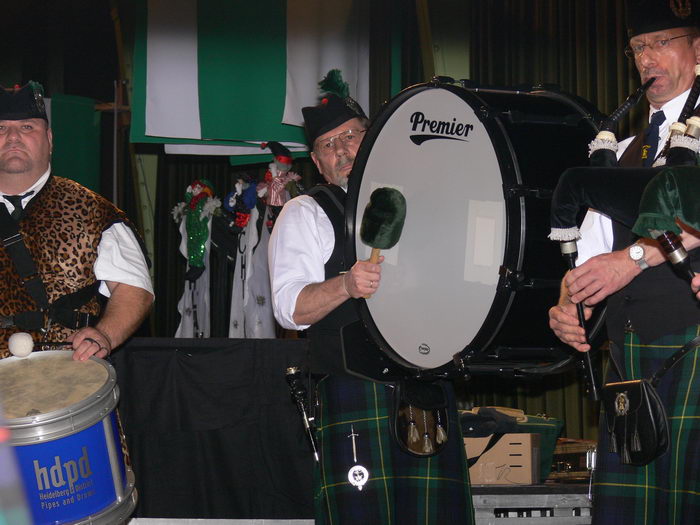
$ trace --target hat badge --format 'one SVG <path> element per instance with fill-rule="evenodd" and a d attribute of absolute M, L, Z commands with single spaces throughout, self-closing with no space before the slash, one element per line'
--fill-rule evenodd
<path fill-rule="evenodd" d="M 670 0 L 670 8 L 673 13 L 677 18 L 684 19 L 690 16 L 692 9 L 691 4 L 691 0 Z"/>

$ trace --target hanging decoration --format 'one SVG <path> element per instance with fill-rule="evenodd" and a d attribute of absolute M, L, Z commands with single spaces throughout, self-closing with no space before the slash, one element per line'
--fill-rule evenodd
<path fill-rule="evenodd" d="M 223 204 L 229 227 L 234 234 L 239 234 L 246 228 L 251 217 L 251 210 L 256 207 L 258 198 L 257 191 L 257 186 L 239 177 L 233 189 L 225 198 Z"/>
<path fill-rule="evenodd" d="M 301 192 L 301 188 L 297 183 L 301 178 L 297 173 L 290 171 L 293 160 L 290 151 L 283 145 L 278 142 L 265 142 L 261 144 L 261 149 L 269 148 L 274 156 L 274 161 L 269 164 L 264 180 L 258 186 L 258 193 L 265 201 L 267 205 L 266 218 L 266 226 L 270 233 L 283 206 L 291 197 Z"/>
<path fill-rule="evenodd" d="M 173 219 L 180 225 L 181 240 L 180 251 L 187 260 L 187 265 L 185 290 L 178 304 L 178 310 L 181 315 L 181 321 L 174 337 L 209 337 L 209 279 L 208 262 L 211 239 L 211 221 L 214 214 L 221 206 L 220 200 L 216 197 L 212 184 L 206 179 L 194 180 L 186 189 L 184 202 L 178 203 L 172 210 Z"/>

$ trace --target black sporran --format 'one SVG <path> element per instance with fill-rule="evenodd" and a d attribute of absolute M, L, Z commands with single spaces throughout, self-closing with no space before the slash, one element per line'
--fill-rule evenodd
<path fill-rule="evenodd" d="M 646 465 L 667 451 L 670 439 L 667 415 L 657 392 L 648 379 L 608 383 L 603 388 L 602 398 L 610 440 L 610 452 L 618 453 L 622 464 L 641 466 Z"/>
<path fill-rule="evenodd" d="M 665 409 L 655 387 L 664 375 L 688 353 L 700 346 L 700 335 L 686 343 L 669 357 L 650 379 L 633 380 L 608 383 L 603 388 L 602 401 L 605 412 L 608 431 L 610 435 L 610 452 L 618 453 L 622 464 L 644 466 L 665 453 L 669 446 L 670 432 Z M 612 365 L 620 378 L 624 377 L 620 368 L 615 360 L 615 354 L 621 355 L 616 345 L 611 342 L 610 355 Z"/>
<path fill-rule="evenodd" d="M 394 435 L 401 449 L 412 455 L 420 457 L 429 457 L 439 453 L 447 442 L 449 430 L 447 412 L 448 403 L 446 394 L 442 385 L 437 382 L 407 379 L 396 382 L 395 387 L 395 399 L 392 420 L 392 427 Z"/>

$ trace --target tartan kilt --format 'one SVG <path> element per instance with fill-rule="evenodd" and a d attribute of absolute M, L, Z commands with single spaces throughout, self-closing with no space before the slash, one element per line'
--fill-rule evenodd
<path fill-rule="evenodd" d="M 453 524 L 458 525 L 474 523 L 473 511 L 463 442 L 455 405 L 454 394 L 450 384 L 444 383 L 449 398 L 448 419 L 448 441 L 440 453 L 430 458 L 415 457 L 401 450 L 391 432 L 390 417 L 393 400 L 393 390 L 391 386 L 346 376 L 327 376 L 318 383 L 319 406 L 317 421 L 317 435 L 321 461 L 315 473 L 315 495 L 316 524 L 333 525 L 351 524 L 404 525 Z M 356 462 L 369 470 L 369 478 L 361 491 L 348 482 L 348 472 L 354 464 L 350 425 L 356 436 Z"/>
<path fill-rule="evenodd" d="M 671 437 L 668 451 L 648 465 L 641 467 L 621 465 L 618 455 L 609 452 L 609 438 L 604 415 L 601 419 L 596 472 L 594 476 L 593 525 L 649 524 L 682 525 L 700 523 L 700 353 L 697 349 L 690 352 L 662 377 L 656 388 L 667 412 Z M 687 328 L 684 332 L 663 337 L 643 346 L 634 332 L 627 333 L 625 339 L 624 358 L 616 355 L 616 363 L 624 363 L 626 379 L 649 378 L 661 368 L 663 361 L 700 332 L 700 325 Z M 611 369 L 608 376 L 618 379 Z"/>

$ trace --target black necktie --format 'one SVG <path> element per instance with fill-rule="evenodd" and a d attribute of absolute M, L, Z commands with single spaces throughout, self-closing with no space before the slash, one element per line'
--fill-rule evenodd
<path fill-rule="evenodd" d="M 24 213 L 24 210 L 22 204 L 22 200 L 28 196 L 33 194 L 35 192 L 31 191 L 21 195 L 5 195 L 4 198 L 11 203 L 15 207 L 10 216 L 17 221 L 21 219 Z"/>
<path fill-rule="evenodd" d="M 645 132 L 644 137 L 644 144 L 642 147 L 642 159 L 644 167 L 651 167 L 654 161 L 656 155 L 659 139 L 659 130 L 660 126 L 665 120 L 665 115 L 663 111 L 658 111 L 652 115 L 649 126 Z"/>

